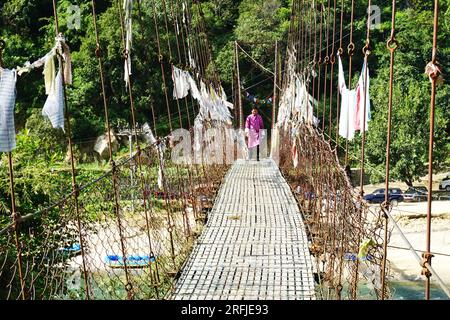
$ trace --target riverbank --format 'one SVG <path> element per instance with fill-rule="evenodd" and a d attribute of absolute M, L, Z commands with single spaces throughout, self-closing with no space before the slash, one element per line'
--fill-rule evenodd
<path fill-rule="evenodd" d="M 434 256 L 432 260 L 432 265 L 442 280 L 450 287 L 450 202 L 446 201 L 437 201 L 432 203 L 431 238 L 430 247 Z M 420 256 L 426 247 L 426 232 L 427 228 L 426 213 L 426 202 L 414 204 L 406 203 L 401 203 L 393 211 L 393 215 L 404 234 L 413 247 Z M 389 244 L 388 258 L 391 263 L 393 280 L 401 280 L 416 281 L 425 279 L 421 274 L 421 268 L 411 251 L 407 250 L 401 249 L 407 247 L 399 232 L 390 226 L 392 232 Z"/>

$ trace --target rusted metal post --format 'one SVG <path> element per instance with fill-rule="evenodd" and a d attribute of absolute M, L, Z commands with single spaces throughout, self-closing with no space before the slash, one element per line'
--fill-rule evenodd
<path fill-rule="evenodd" d="M 390 52 L 390 72 L 389 91 L 388 114 L 387 142 L 386 149 L 386 167 L 385 176 L 386 174 L 385 183 L 385 197 L 384 210 L 389 210 L 389 188 L 390 166 L 390 156 L 391 134 L 392 113 L 393 101 L 393 92 L 394 70 L 394 60 L 395 52 L 398 46 L 398 44 L 395 38 L 395 26 L 396 4 L 396 0 L 392 0 L 392 12 L 391 35 L 387 43 L 387 47 Z M 383 211 L 384 225 L 384 231 L 383 254 L 381 276 L 381 300 L 385 300 L 385 292 L 387 251 L 388 233 L 388 215 Z"/>
<path fill-rule="evenodd" d="M 434 18 L 433 37 L 432 60 L 427 66 L 427 72 L 430 78 L 431 84 L 430 122 L 428 159 L 429 164 L 428 167 L 428 188 L 427 211 L 427 222 L 426 245 L 426 252 L 423 253 L 423 260 L 431 266 L 431 258 L 434 256 L 430 253 L 431 239 L 431 212 L 432 206 L 433 162 L 433 150 L 434 138 L 435 116 L 436 88 L 437 80 L 441 72 L 437 64 L 437 45 L 439 9 L 439 0 L 434 0 Z M 423 274 L 426 276 L 426 286 L 425 290 L 426 300 L 430 300 L 430 282 L 431 272 L 424 266 Z"/>
<path fill-rule="evenodd" d="M 240 78 L 239 61 L 239 57 L 238 44 L 236 40 L 235 43 L 235 48 L 236 62 L 237 82 L 237 93 L 238 97 L 239 117 L 239 123 L 240 129 L 244 130 L 244 120 L 243 111 L 242 100 L 241 87 Z"/>
<path fill-rule="evenodd" d="M 277 94 L 278 74 L 278 42 L 276 39 L 275 44 L 275 61 L 274 80 L 274 87 L 273 94 L 272 109 L 273 107 L 272 114 L 272 131 L 275 127 L 276 119 L 276 112 L 277 98 Z"/>

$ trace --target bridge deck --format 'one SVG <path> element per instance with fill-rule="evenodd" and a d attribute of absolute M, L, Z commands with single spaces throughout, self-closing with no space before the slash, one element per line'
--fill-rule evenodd
<path fill-rule="evenodd" d="M 229 171 L 221 188 L 204 230 L 193 250 L 176 284 L 172 299 L 218 299 L 223 300 L 234 299 L 238 300 L 275 299 L 315 299 L 314 289 L 313 264 L 309 251 L 305 228 L 293 194 L 273 161 L 267 159 L 260 162 L 238 160 Z"/>

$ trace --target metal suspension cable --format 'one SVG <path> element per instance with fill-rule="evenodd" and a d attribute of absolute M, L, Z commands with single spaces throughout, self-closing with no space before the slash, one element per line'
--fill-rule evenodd
<path fill-rule="evenodd" d="M 305 2 L 303 2 L 303 12 L 302 16 L 304 21 L 304 33 L 303 37 L 304 43 L 304 48 L 303 53 L 304 51 L 303 59 L 304 63 L 303 66 L 302 71 L 306 76 L 307 69 L 309 65 L 308 54 L 308 30 L 310 26 L 308 24 L 308 19 L 307 21 L 308 13 L 307 6 Z"/>
<path fill-rule="evenodd" d="M 317 118 L 320 119 L 319 110 L 320 101 L 321 75 L 321 66 L 323 62 L 322 57 L 322 46 L 323 16 L 323 6 L 321 2 L 320 5 L 320 17 L 319 46 L 319 57 L 317 62 L 318 66 L 318 71 L 317 92 L 317 108 L 316 115 L 317 113 Z"/>
<path fill-rule="evenodd" d="M 177 48 L 179 64 L 185 68 L 186 68 L 187 64 L 187 59 L 186 48 L 184 40 L 184 32 L 183 27 L 180 27 L 179 17 L 179 10 L 180 6 L 179 4 L 179 0 L 175 0 L 176 2 L 176 6 L 172 1 L 172 14 L 174 17 L 174 25 L 175 33 L 177 44 Z M 192 127 L 191 126 L 191 122 L 189 109 L 187 97 L 184 98 L 184 99 L 187 116 L 188 122 L 188 128 Z M 178 35 L 180 34 L 181 38 L 181 42 L 183 47 L 183 54 L 184 60 L 182 59 L 180 50 L 180 46 L 179 42 L 180 42 Z M 175 7 L 175 11 L 173 11 L 174 6 Z"/>
<path fill-rule="evenodd" d="M 302 39 L 304 31 L 304 21 L 302 13 L 303 13 L 303 0 L 300 0 L 298 6 L 298 13 L 299 11 L 298 17 L 298 21 L 297 23 L 299 27 L 298 36 L 298 40 L 297 61 L 297 73 L 301 70 L 303 69 L 303 61 L 302 56 L 304 48 L 303 47 L 303 43 Z"/>
<path fill-rule="evenodd" d="M 166 105 L 168 114 L 170 131 L 172 132 L 172 119 L 170 111 L 170 106 L 168 96 L 166 79 L 164 74 L 163 57 L 160 50 L 161 47 L 159 41 L 160 40 L 156 16 L 156 7 L 153 1 L 153 14 L 155 26 L 155 30 L 157 34 L 157 39 L 158 43 L 160 64 L 162 72 L 163 84 L 164 88 L 164 92 L 166 100 Z M 167 217 L 167 229 L 169 234 L 170 242 L 171 261 L 174 269 L 176 268 L 174 241 L 174 237 L 173 233 L 174 229 L 174 223 L 171 209 L 169 204 L 169 200 L 167 196 L 164 197 L 166 207 Z M 171 70 L 173 75 L 173 63 L 172 52 L 170 44 L 168 24 L 167 19 L 167 15 L 166 2 L 163 0 L 162 4 L 164 8 L 163 10 L 164 14 L 164 18 L 167 38 L 168 38 L 169 62 L 171 66 Z M 164 190 L 165 195 L 169 194 L 167 179 L 164 170 L 161 170 L 162 182 L 162 186 Z M 180 127 L 182 127 L 181 111 L 177 99 L 178 114 L 180 123 Z M 162 169 L 164 160 L 159 155 L 158 157 L 159 164 Z M 177 165 L 177 173 L 178 171 L 178 167 Z M 182 217 L 185 219 L 185 216 Z"/>
<path fill-rule="evenodd" d="M 173 17 L 174 35 L 175 33 L 177 51 L 178 59 L 178 63 L 182 65 L 181 56 L 179 42 L 177 30 L 176 19 L 177 18 Z M 183 126 L 181 114 L 180 104 L 178 99 L 175 99 L 179 116 L 179 124 L 180 128 L 183 128 Z M 172 58 L 170 63 L 171 67 L 172 77 L 174 77 L 174 64 Z M 172 15 L 173 15 L 173 6 L 170 0 L 169 5 L 170 6 Z M 176 81 L 173 81 L 174 88 L 177 92 L 177 86 Z M 185 97 L 184 99 L 186 106 L 187 112 L 189 113 L 187 106 L 187 101 Z M 171 57 L 172 55 L 171 50 L 169 48 L 170 52 Z M 164 14 L 166 15 L 166 10 L 164 10 Z M 167 32 L 169 34 L 168 29 Z"/>
<path fill-rule="evenodd" d="M 392 245 L 388 245 L 389 248 L 391 248 L 403 250 L 412 250 L 409 248 L 401 247 Z M 434 255 L 438 255 L 448 257 L 450 257 L 450 254 L 448 254 L 437 252 L 429 252 Z M 422 250 L 420 250 L 412 248 L 414 251 L 418 252 L 422 252 Z"/>
<path fill-rule="evenodd" d="M 220 81 L 219 75 L 216 69 L 214 61 L 212 55 L 212 51 L 211 46 L 208 39 L 204 15 L 201 2 L 197 0 L 194 0 L 198 3 L 198 7 L 200 16 L 200 25 L 202 29 L 202 33 L 204 36 L 204 40 L 206 53 L 208 60 L 208 68 L 210 64 L 211 66 L 212 64 L 213 74 L 213 79 L 215 83 L 216 88 L 219 88 L 221 84 Z"/>
<path fill-rule="evenodd" d="M 237 86 L 237 93 L 239 114 L 239 126 L 242 131 L 244 128 L 244 120 L 243 111 L 242 100 L 241 87 L 240 78 L 239 57 L 238 44 L 236 40 L 235 43 L 235 58 L 236 66 Z"/>
<path fill-rule="evenodd" d="M 198 56 L 203 63 L 202 67 L 203 67 L 201 74 L 201 78 L 206 80 L 208 77 L 207 71 L 209 63 L 207 53 L 207 49 L 206 51 L 204 40 L 202 36 L 202 32 L 201 19 L 198 19 L 197 23 L 194 25 L 196 33 L 197 45 Z M 194 0 L 192 1 L 196 4 L 197 12 L 197 13 L 200 18 L 200 11 L 199 2 L 198 0 Z"/>
<path fill-rule="evenodd" d="M 368 59 L 371 52 L 370 34 L 371 24 L 371 0 L 368 0 L 368 4 L 367 27 L 367 33 L 365 46 L 363 47 L 362 51 L 364 55 L 364 66 L 363 84 L 364 88 L 363 99 L 363 116 L 362 131 L 361 154 L 361 159 L 360 182 L 360 193 L 362 197 L 364 194 L 364 169 L 365 151 L 366 129 L 366 121 L 367 117 L 366 115 L 368 100 L 367 102 L 368 82 Z"/>
<path fill-rule="evenodd" d="M 146 31 L 144 27 L 142 16 L 141 3 L 142 0 L 138 0 L 137 3 L 139 21 L 139 25 L 143 36 L 143 39 L 146 43 L 147 39 L 147 35 Z M 153 103 L 153 99 L 150 95 L 150 110 L 152 115 L 153 127 L 154 132 L 157 137 L 158 135 L 155 126 L 156 121 L 155 118 L 155 113 Z M 146 59 L 151 60 L 151 56 L 148 51 L 148 47 L 144 45 L 144 54 L 146 58 Z"/>
<path fill-rule="evenodd" d="M 342 45 L 343 45 L 343 25 L 344 5 L 344 0 L 341 0 L 340 18 L 340 22 L 339 41 L 338 56 L 341 57 L 344 52 Z M 337 112 L 336 133 L 336 150 L 340 149 L 339 148 L 339 127 L 340 107 L 340 90 L 337 90 Z M 330 136 L 331 138 L 331 133 Z"/>
<path fill-rule="evenodd" d="M 236 40 L 237 47 L 253 62 L 264 71 L 270 73 L 272 78 L 272 76 L 275 77 L 275 73 L 270 70 L 266 68 L 257 61 L 248 53 L 241 47 L 237 41 Z M 280 91 L 281 89 L 281 88 L 275 82 L 275 84 Z"/>
<path fill-rule="evenodd" d="M 447 287 L 443 281 L 432 267 L 430 262 L 421 258 L 414 249 L 413 247 L 404 234 L 390 213 L 389 210 L 384 210 L 385 214 L 389 217 L 388 218 L 392 220 L 394 226 L 401 236 L 404 242 L 412 253 L 419 264 L 421 266 L 431 272 L 435 275 L 438 283 L 447 296 L 450 298 L 450 292 Z M 429 298 L 429 293 L 426 297 L 427 301 Z M 431 254 L 429 251 L 426 253 Z"/>
<path fill-rule="evenodd" d="M 273 96 L 272 115 L 272 127 L 271 125 L 272 131 L 275 127 L 276 119 L 276 114 L 277 98 L 278 81 L 278 42 L 276 39 L 275 43 L 275 47 L 274 76 Z"/>
<path fill-rule="evenodd" d="M 251 60 L 259 67 L 264 71 L 271 74 L 272 75 L 276 75 L 272 71 L 266 68 L 261 64 L 257 61 L 249 54 L 240 46 L 238 41 L 236 41 L 237 47 Z"/>
<path fill-rule="evenodd" d="M 310 92 L 311 88 L 311 81 L 314 82 L 314 78 L 312 73 L 313 71 L 311 67 L 313 63 L 311 55 L 312 51 L 312 17 L 312 2 L 311 5 L 306 7 L 308 7 L 307 13 L 308 19 L 308 27 L 307 38 L 306 42 L 308 45 L 307 60 L 305 74 L 305 80 L 306 84 L 307 92 Z M 306 114 L 308 120 L 310 117 L 309 112 L 311 111 L 307 107 Z"/>
<path fill-rule="evenodd" d="M 160 65 L 161 72 L 163 81 L 164 92 L 168 118 L 169 116 L 169 127 L 171 133 L 173 131 L 171 114 L 170 107 L 166 83 L 165 78 L 165 70 L 163 61 L 163 57 L 161 47 L 160 38 L 157 20 L 156 15 L 156 9 L 155 2 L 151 1 L 153 5 L 152 9 L 153 13 L 153 17 L 155 30 L 156 39 L 158 51 L 158 58 Z"/>
<path fill-rule="evenodd" d="M 176 37 L 177 51 L 179 64 L 182 64 L 180 47 L 179 43 L 178 34 L 178 30 L 177 26 L 178 26 L 177 18 L 174 14 L 173 8 L 173 4 L 171 0 L 169 0 L 169 5 L 170 5 L 173 23 L 175 36 Z M 187 237 L 191 236 L 190 235 L 190 229 L 188 217 L 186 209 L 187 205 L 185 197 L 182 197 L 183 209 L 182 216 L 183 214 L 183 220 L 184 230 Z M 180 194 L 183 194 L 181 189 L 185 189 L 181 179 L 180 169 L 178 164 L 176 164 L 176 168 L 178 180 L 178 189 Z M 176 99 L 178 109 L 178 113 L 180 128 L 183 128 L 183 125 L 181 111 L 178 99 Z M 187 116 L 189 119 L 189 111 L 186 96 L 184 99 L 186 107 L 187 112 Z M 172 74 L 174 76 L 174 66 L 171 62 Z M 175 80 L 174 82 L 174 87 L 177 92 L 177 85 Z"/>
<path fill-rule="evenodd" d="M 387 48 L 390 52 L 390 67 L 389 90 L 388 112 L 387 135 L 386 155 L 385 186 L 385 206 L 389 207 L 389 188 L 390 166 L 390 157 L 391 135 L 392 112 L 393 102 L 393 92 L 394 70 L 394 62 L 395 52 L 398 46 L 398 43 L 395 36 L 396 34 L 395 26 L 396 18 L 396 0 L 392 0 L 391 34 L 387 42 Z M 386 280 L 385 278 L 387 255 L 388 231 L 388 217 L 383 211 L 384 225 L 384 236 L 383 255 L 381 275 L 381 300 L 384 300 L 385 296 L 385 285 Z"/>
<path fill-rule="evenodd" d="M 441 71 L 438 65 L 437 58 L 437 52 L 438 48 L 437 43 L 438 39 L 439 17 L 439 0 L 434 0 L 433 40 L 432 47 L 432 58 L 427 66 L 426 71 L 430 79 L 431 85 L 430 114 L 429 146 L 428 151 L 428 188 L 427 211 L 427 221 L 426 244 L 426 252 L 423 253 L 423 265 L 429 269 L 422 272 L 426 277 L 425 294 L 428 301 L 430 298 L 430 284 L 431 270 L 435 275 L 435 273 L 431 268 L 431 264 L 432 254 L 430 253 L 431 247 L 431 221 L 432 199 L 433 156 L 434 140 L 435 118 L 436 90 L 437 81 L 440 75 Z"/>
<path fill-rule="evenodd" d="M 329 55 L 329 30 L 330 26 L 329 22 L 330 18 L 330 5 L 331 1 L 329 0 L 328 1 L 327 8 L 326 29 L 326 55 L 324 59 L 325 68 L 324 77 L 324 85 L 323 94 L 324 102 L 323 107 L 322 128 L 322 133 L 325 129 L 325 118 L 326 114 L 327 90 L 328 65 L 330 60 Z"/>
<path fill-rule="evenodd" d="M 191 46 L 192 41 L 190 41 L 190 36 L 192 33 L 192 27 L 190 22 L 189 9 L 186 2 L 183 0 L 177 0 L 178 6 L 179 8 L 179 1 L 183 2 L 182 3 L 182 18 L 183 26 L 182 30 L 186 33 L 183 43 L 185 49 L 186 61 L 186 68 L 193 73 L 193 76 L 196 76 L 196 71 L 194 67 L 199 67 L 191 65 L 191 58 L 196 54 L 192 50 L 192 44 Z M 195 107 L 195 103 L 193 98 L 191 94 L 192 109 L 194 118 L 196 113 Z M 183 37 L 183 32 L 182 35 Z"/>
<path fill-rule="evenodd" d="M 313 33 L 314 43 L 314 53 L 313 57 L 314 57 L 312 65 L 312 97 L 315 97 L 315 77 L 314 75 L 316 70 L 317 60 L 317 22 L 316 11 L 315 0 L 313 0 L 312 7 L 312 9 L 314 17 L 314 29 Z M 314 108 L 313 110 L 313 115 L 314 113 Z"/>
<path fill-rule="evenodd" d="M 332 47 L 330 57 L 331 68 L 330 73 L 330 99 L 329 122 L 329 137 L 331 137 L 332 121 L 332 112 L 333 90 L 334 67 L 335 61 L 335 54 L 334 52 L 335 48 L 334 41 L 335 43 L 336 15 L 336 0 L 333 0 L 333 30 Z M 334 270 L 335 272 L 334 262 L 335 252 L 332 250 L 331 255 L 330 272 L 334 279 Z M 332 248 L 336 248 L 336 236 L 337 230 L 333 227 L 331 243 L 332 241 Z M 337 207 L 333 206 L 332 211 L 332 215 L 333 219 L 332 224 L 335 225 L 336 213 L 336 208 Z M 331 149 L 331 138 L 329 138 L 328 143 Z M 335 178 L 333 175 L 331 178 Z"/>
<path fill-rule="evenodd" d="M 73 195 L 75 206 L 75 211 L 77 223 L 78 234 L 80 242 L 81 250 L 84 254 L 85 248 L 84 240 L 81 231 L 81 226 L 80 211 L 78 199 L 79 193 L 79 188 L 77 184 L 76 174 L 73 151 L 72 134 L 70 120 L 70 113 L 68 103 L 66 85 L 66 81 L 65 77 L 64 72 L 60 72 L 63 85 L 62 88 L 64 100 L 66 123 L 67 121 L 67 134 L 69 147 L 69 151 L 71 163 L 71 167 L 72 187 Z M 55 24 L 55 34 L 57 37 L 60 35 L 59 30 L 59 21 L 57 11 L 57 7 L 56 0 L 52 0 L 53 6 L 53 12 Z M 89 287 L 87 281 L 87 276 L 86 263 L 83 255 L 83 272 L 84 280 L 86 287 L 86 298 L 89 299 Z M 61 69 L 64 69 L 64 61 L 61 52 L 58 56 L 59 64 Z"/>
<path fill-rule="evenodd" d="M 352 79 L 352 58 L 354 54 L 355 50 L 355 45 L 353 41 L 353 37 L 354 11 L 354 0 L 351 0 L 351 12 L 350 33 L 350 41 L 347 48 L 348 49 L 349 61 L 349 74 L 348 87 L 349 91 L 351 89 Z M 348 160 L 348 129 L 347 131 L 346 141 L 345 154 L 345 164 L 346 168 L 349 165 Z M 347 129 L 348 127 L 348 122 L 347 124 Z"/>
<path fill-rule="evenodd" d="M 360 179 L 360 188 L 359 195 L 361 199 L 364 195 L 364 176 L 365 154 L 366 127 L 366 118 L 367 120 L 366 111 L 367 107 L 368 73 L 368 58 L 371 53 L 370 40 L 371 18 L 371 0 L 368 0 L 367 20 L 366 43 L 362 50 L 364 57 L 364 63 L 363 88 L 364 91 L 363 96 L 363 110 L 362 137 L 361 146 Z M 357 259 L 355 269 L 355 276 L 354 284 L 352 290 L 352 295 L 356 300 L 357 294 L 358 271 L 359 269 L 359 261 Z M 362 233 L 358 232 L 358 237 L 357 242 L 358 248 L 361 241 L 361 234 Z M 361 212 L 359 209 L 358 214 L 359 218 L 362 219 Z"/>
<path fill-rule="evenodd" d="M 330 83 L 330 94 L 329 115 L 329 136 L 331 137 L 332 124 L 333 114 L 332 110 L 333 100 L 333 88 L 334 70 L 334 66 L 336 61 L 335 58 L 335 46 L 336 24 L 336 0 L 334 0 L 333 3 L 333 28 L 332 47 L 330 57 L 331 68 L 330 75 L 331 76 Z M 329 143 L 331 142 L 329 139 Z"/>
<path fill-rule="evenodd" d="M 132 127 L 134 132 L 134 136 L 138 149 L 139 147 L 139 141 L 137 135 L 136 119 L 135 114 L 135 109 L 134 98 L 132 92 L 132 79 L 130 69 L 131 71 L 131 59 L 129 59 L 130 53 L 126 47 L 125 33 L 124 22 L 123 12 L 119 0 L 116 1 L 118 7 L 119 13 L 121 32 L 122 40 L 122 44 L 124 48 L 122 52 L 125 64 L 125 72 L 128 79 L 127 84 L 128 94 L 130 102 L 130 107 L 132 118 Z M 132 12 L 129 14 L 132 15 Z M 132 30 L 129 31 L 132 32 Z"/>
<path fill-rule="evenodd" d="M 167 14 L 166 1 L 162 0 L 163 12 L 164 18 L 164 22 L 166 34 L 168 48 L 169 56 L 169 61 L 171 69 L 171 73 L 173 77 L 174 71 L 173 59 L 172 52 L 172 48 L 170 42 L 170 35 L 168 25 L 168 18 Z M 182 128 L 181 115 L 181 111 L 178 99 L 176 99 L 176 103 L 179 116 L 179 122 L 180 128 Z M 174 82 L 175 91 L 176 89 L 176 82 Z M 164 86 L 166 86 L 166 83 L 164 78 Z M 174 29 L 176 35 L 176 27 L 174 26 L 175 31 Z M 176 37 L 178 43 L 178 36 L 177 38 Z M 179 52 L 179 47 L 178 49 L 178 54 Z"/>
<path fill-rule="evenodd" d="M 112 148 L 107 101 L 106 96 L 103 66 L 102 55 L 98 32 L 96 15 L 95 0 L 92 0 L 92 7 L 94 27 L 96 39 L 96 50 L 95 52 L 98 59 L 101 84 L 106 124 L 107 124 L 108 138 L 110 160 L 112 175 L 114 207 L 117 218 L 120 216 L 120 208 L 118 190 L 117 168 L 112 153 Z M 149 256 L 154 257 L 153 245 L 150 233 L 150 225 L 147 208 L 147 197 L 143 187 L 144 187 L 143 171 L 141 165 L 141 160 L 138 164 L 140 175 L 140 180 L 143 193 L 144 212 L 146 225 L 146 233 L 149 244 Z M 128 299 L 132 298 L 132 283 L 127 279 L 127 284 L 124 286 L 128 293 Z M 138 0 L 139 19 L 140 25 L 142 29 L 142 20 L 140 6 L 140 2 Z M 128 80 L 130 99 L 132 102 L 131 81 L 131 76 Z M 123 254 L 124 264 L 128 269 L 127 259 L 124 253 L 125 249 L 123 249 Z M 119 227 L 121 246 L 124 248 L 123 239 L 120 228 Z M 138 152 L 137 156 L 140 156 L 141 149 L 138 142 L 137 148 Z M 151 282 L 154 284 L 155 280 L 153 276 L 153 272 L 151 272 Z M 137 133 L 135 123 L 133 129 L 137 139 Z M 156 295 L 159 296 L 158 288 L 155 286 Z M 128 61 L 127 53 L 125 51 L 125 59 Z M 156 274 L 157 272 L 157 262 L 155 261 Z M 152 107 L 153 120 L 154 122 L 154 112 Z M 129 70 L 130 66 L 128 66 L 126 72 Z M 131 16 L 132 12 L 129 13 Z"/>
<path fill-rule="evenodd" d="M 387 210 L 391 207 L 385 206 L 383 203 L 381 208 L 383 212 L 387 217 L 393 221 L 394 226 L 401 236 L 407 246 L 406 250 L 414 251 L 413 254 L 420 266 L 430 271 L 434 274 L 436 274 L 436 270 L 432 269 L 430 264 L 419 257 L 419 255 L 415 252 L 420 250 L 415 250 L 409 241 L 406 237 L 403 231 L 397 223 L 395 219 L 391 214 L 389 210 Z M 439 276 L 437 276 L 439 284 L 445 293 L 450 297 L 450 294 L 448 294 L 448 290 L 444 283 Z M 445 255 L 447 254 L 430 252 L 430 254 L 436 254 Z M 402 212 L 417 213 L 415 212 L 411 212 L 402 210 Z M 344 150 L 344 147 L 340 146 L 341 149 Z M 376 171 L 382 174 L 384 173 L 380 171 Z M 388 245 L 388 247 L 393 247 L 395 246 Z M 353 159 L 358 160 L 357 157 Z M 375 170 L 377 168 L 372 168 Z M 402 249 L 404 248 L 399 248 Z"/>
<path fill-rule="evenodd" d="M 126 47 L 124 24 L 122 8 L 120 4 L 119 0 L 117 0 L 116 3 L 119 12 L 120 26 L 121 32 L 122 44 L 124 48 L 122 52 L 125 64 L 125 75 L 128 79 L 127 84 L 129 96 L 131 113 L 132 113 L 132 125 L 134 133 L 135 140 L 139 149 L 139 142 L 137 137 L 137 133 L 136 126 L 134 102 L 132 92 L 132 85 L 131 81 L 130 68 L 129 53 Z M 126 250 L 124 241 L 123 228 L 122 220 L 119 213 L 117 217 L 120 240 L 121 240 L 121 248 L 123 259 L 126 278 L 126 283 L 125 288 L 127 292 L 127 298 L 131 300 L 133 297 L 133 286 L 130 279 L 126 255 Z"/>

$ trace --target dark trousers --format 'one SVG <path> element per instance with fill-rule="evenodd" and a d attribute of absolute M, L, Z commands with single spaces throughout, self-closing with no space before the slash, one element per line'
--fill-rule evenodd
<path fill-rule="evenodd" d="M 253 150 L 255 150 L 254 146 L 252 149 L 249 149 L 249 153 L 248 158 L 251 159 L 253 158 Z M 259 161 L 259 145 L 257 145 L 256 148 L 256 161 Z"/>

